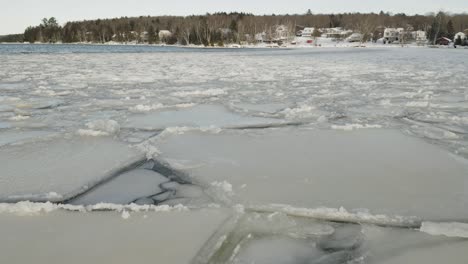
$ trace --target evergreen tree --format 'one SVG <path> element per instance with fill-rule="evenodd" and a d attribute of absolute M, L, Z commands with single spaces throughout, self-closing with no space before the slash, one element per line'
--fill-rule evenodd
<path fill-rule="evenodd" d="M 153 44 L 156 43 L 156 35 L 155 30 L 153 26 L 154 25 L 150 25 L 148 29 L 148 42 L 149 44 Z"/>
<path fill-rule="evenodd" d="M 447 24 L 447 38 L 452 39 L 454 38 L 455 32 L 455 31 L 452 20 L 449 20 Z"/>
<path fill-rule="evenodd" d="M 233 19 L 231 22 L 231 23 L 229 27 L 229 29 L 233 32 L 237 32 L 238 30 L 238 26 L 237 21 Z"/>

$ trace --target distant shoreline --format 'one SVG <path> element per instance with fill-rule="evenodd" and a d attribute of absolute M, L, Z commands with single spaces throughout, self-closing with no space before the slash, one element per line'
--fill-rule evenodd
<path fill-rule="evenodd" d="M 334 44 L 326 43 L 318 46 L 308 45 L 292 45 L 274 46 L 261 44 L 259 45 L 237 45 L 215 46 L 191 45 L 176 45 L 159 44 L 137 43 L 88 43 L 84 42 L 70 43 L 23 43 L 19 42 L 15 43 L 5 42 L 1 42 L 0 45 L 9 45 L 42 46 L 52 45 L 75 46 L 79 45 L 86 46 L 124 46 L 147 47 L 165 47 L 174 48 L 197 49 L 307 49 L 330 48 L 432 48 L 453 49 L 453 47 L 428 45 L 406 44 L 402 46 L 401 44 L 392 44 L 370 43 L 371 42 L 361 44 L 357 43 L 350 43 L 342 42 Z M 458 47 L 458 49 L 468 49 L 468 47 Z"/>

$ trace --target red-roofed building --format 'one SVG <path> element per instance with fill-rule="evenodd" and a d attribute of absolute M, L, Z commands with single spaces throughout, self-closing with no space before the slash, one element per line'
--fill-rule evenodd
<path fill-rule="evenodd" d="M 436 44 L 441 45 L 449 45 L 452 41 L 449 39 L 445 37 L 440 37 L 442 38 L 437 39 Z"/>

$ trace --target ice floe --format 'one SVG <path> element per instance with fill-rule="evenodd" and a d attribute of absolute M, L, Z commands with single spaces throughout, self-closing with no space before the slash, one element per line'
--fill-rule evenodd
<path fill-rule="evenodd" d="M 90 138 L 72 137 L 63 138 L 58 137 L 39 140 L 19 145 L 8 145 L 0 148 L 0 201 L 18 201 L 23 200 L 46 193 L 55 192 L 62 198 L 38 199 L 38 201 L 62 201 L 83 192 L 94 185 L 110 177 L 123 167 L 128 166 L 144 158 L 144 154 L 128 146 L 110 138 Z"/>
<path fill-rule="evenodd" d="M 180 164 L 177 160 L 183 160 L 187 167 L 186 172 L 198 182 L 208 186 L 213 182 L 227 182 L 232 185 L 233 195 L 230 199 L 234 203 L 257 204 L 283 203 L 297 207 L 314 208 L 323 206 L 334 208 L 344 207 L 349 210 L 367 208 L 374 214 L 413 216 L 434 220 L 452 218 L 457 219 L 467 217 L 467 206 L 466 177 L 468 170 L 466 164 L 454 158 L 447 152 L 419 139 L 407 136 L 397 131 L 383 129 L 350 131 L 345 133 L 338 130 L 307 130 L 284 128 L 275 130 L 242 132 L 228 131 L 216 134 L 205 134 L 201 132 L 192 132 L 167 138 L 156 145 L 160 152 L 159 158 Z"/>

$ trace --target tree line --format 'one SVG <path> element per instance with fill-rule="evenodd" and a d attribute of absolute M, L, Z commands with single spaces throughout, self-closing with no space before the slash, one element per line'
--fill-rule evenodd
<path fill-rule="evenodd" d="M 253 43 L 258 40 L 257 35 L 261 33 L 264 39 L 274 39 L 279 25 L 284 27 L 289 37 L 294 37 L 297 31 L 306 27 L 325 28 L 341 27 L 362 34 L 365 41 L 381 36 L 385 27 L 403 28 L 407 30 L 420 30 L 425 31 L 431 41 L 441 37 L 446 37 L 452 39 L 457 32 L 462 32 L 468 29 L 468 14 L 450 14 L 442 12 L 420 15 L 392 14 L 381 12 L 377 13 L 314 14 L 309 10 L 306 14 L 284 15 L 268 15 L 258 16 L 247 13 L 218 13 L 202 15 L 183 16 L 152 16 L 126 17 L 68 22 L 62 27 L 55 18 L 43 18 L 41 25 L 28 27 L 23 34 L 4 36 L 2 41 L 55 43 L 59 42 L 66 43 L 88 42 L 95 43 L 105 43 L 111 41 L 124 43 L 177 44 L 186 45 L 190 44 L 210 46 L 231 43 Z"/>

